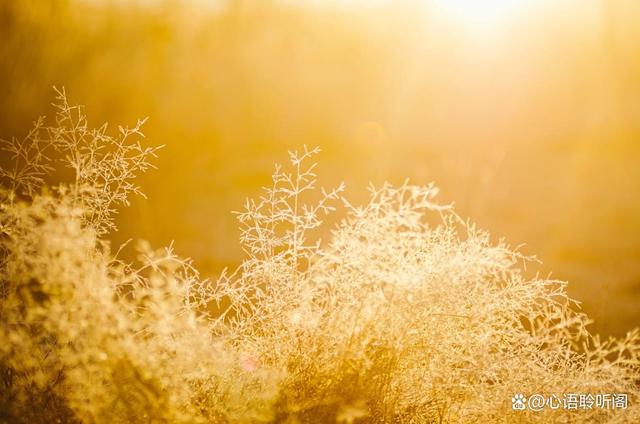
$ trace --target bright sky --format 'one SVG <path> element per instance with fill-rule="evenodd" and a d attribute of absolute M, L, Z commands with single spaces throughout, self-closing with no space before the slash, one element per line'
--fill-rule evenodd
<path fill-rule="evenodd" d="M 450 18 L 462 21 L 465 24 L 475 26 L 485 26 L 499 23 L 500 20 L 509 19 L 522 12 L 531 0 L 436 0 L 434 3 L 435 9 L 449 16 Z"/>

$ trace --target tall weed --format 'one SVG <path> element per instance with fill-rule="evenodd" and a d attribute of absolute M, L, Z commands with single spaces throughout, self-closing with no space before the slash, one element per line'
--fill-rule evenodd
<path fill-rule="evenodd" d="M 318 187 L 313 158 L 319 149 L 290 152 L 290 167 L 276 167 L 272 185 L 238 213 L 242 244 L 248 256 L 236 270 L 223 273 L 215 282 L 202 279 L 190 261 L 177 256 L 171 246 L 157 250 L 140 241 L 137 262 L 123 261 L 104 238 L 115 229 L 114 213 L 134 194 L 141 194 L 135 177 L 151 168 L 157 148 L 143 146 L 142 121 L 111 136 L 106 125 L 91 129 L 81 106 L 71 106 L 60 89 L 53 125 L 40 118 L 26 138 L 3 143 L 14 165 L 2 170 L 0 222 L 0 420 L 7 422 L 186 422 L 244 423 L 249 422 L 403 422 L 632 422 L 640 420 L 638 397 L 640 335 L 636 329 L 623 338 L 603 341 L 587 332 L 589 320 L 566 294 L 566 282 L 524 276 L 523 267 L 531 260 L 457 216 L 452 207 L 437 203 L 435 186 L 371 187 L 369 203 L 354 207 L 342 195 L 343 185 L 329 191 Z M 511 411 L 511 397 L 516 393 L 627 393 L 630 397 L 628 410 Z M 344 216 L 325 244 L 314 238 L 324 216 L 339 209 Z M 48 185 L 49 175 L 61 166 L 73 171 L 69 181 Z"/>

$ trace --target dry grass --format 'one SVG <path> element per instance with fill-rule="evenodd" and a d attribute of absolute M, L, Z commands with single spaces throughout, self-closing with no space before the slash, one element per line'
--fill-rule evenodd
<path fill-rule="evenodd" d="M 142 146 L 140 124 L 111 136 L 105 126 L 90 130 L 81 107 L 68 105 L 64 92 L 59 92 L 57 120 L 49 127 L 40 119 L 27 138 L 6 143 L 16 168 L 3 170 L 0 218 L 1 281 L 0 322 L 0 420 L 7 422 L 186 422 L 422 423 L 437 422 L 632 422 L 640 420 L 638 397 L 640 338 L 636 330 L 622 340 L 601 341 L 587 332 L 588 320 L 565 293 L 565 282 L 525 278 L 522 269 L 528 259 L 462 219 L 449 207 L 437 204 L 435 186 L 372 187 L 369 203 L 353 207 L 341 195 L 342 187 L 327 191 L 317 188 L 311 149 L 290 153 L 291 167 L 275 169 L 272 186 L 238 215 L 247 257 L 240 267 L 212 282 L 201 279 L 189 261 L 177 257 L 170 247 L 156 251 L 140 242 L 138 263 L 123 262 L 103 238 L 113 227 L 116 207 L 138 192 L 134 177 L 149 168 L 156 149 Z M 549 411 L 540 413 L 511 411 L 511 397 L 516 393 L 604 393 L 629 393 L 631 407 L 626 411 Z M 322 217 L 340 206 L 345 216 L 325 244 L 313 239 L 314 230 L 322 226 Z M 74 172 L 69 182 L 47 187 L 47 174 L 64 164 Z"/>

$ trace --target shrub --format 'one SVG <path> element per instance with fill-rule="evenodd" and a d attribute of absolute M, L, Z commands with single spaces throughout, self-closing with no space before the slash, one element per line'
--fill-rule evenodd
<path fill-rule="evenodd" d="M 369 203 L 356 208 L 342 197 L 343 186 L 330 190 L 318 189 L 312 158 L 319 149 L 290 153 L 291 170 L 276 166 L 272 185 L 238 215 L 246 258 L 234 272 L 225 272 L 214 282 L 201 279 L 189 260 L 176 257 L 171 246 L 155 251 L 144 242 L 138 243 L 139 261 L 130 263 L 118 258 L 104 238 L 114 228 L 115 209 L 141 190 L 135 185 L 136 175 L 149 169 L 157 148 L 142 146 L 141 120 L 133 129 L 120 128 L 118 135 L 109 135 L 106 125 L 91 130 L 81 107 L 68 105 L 64 91 L 58 91 L 56 120 L 50 127 L 40 118 L 25 139 L 4 142 L 13 159 L 13 168 L 3 169 L 0 218 L 0 373 L 0 419 L 9 422 L 257 422 L 403 422 L 587 422 L 640 420 L 638 396 L 640 337 L 636 329 L 622 339 L 601 340 L 587 332 L 588 319 L 567 295 L 565 282 L 525 277 L 523 269 L 529 259 L 458 217 L 452 207 L 436 203 L 437 188 L 411 185 L 372 187 Z M 515 393 L 626 393 L 631 397 L 629 410 L 511 411 L 511 399 Z M 341 205 L 345 216 L 324 245 L 314 238 L 323 217 Z M 70 181 L 48 186 L 46 177 L 61 163 L 73 170 Z"/>

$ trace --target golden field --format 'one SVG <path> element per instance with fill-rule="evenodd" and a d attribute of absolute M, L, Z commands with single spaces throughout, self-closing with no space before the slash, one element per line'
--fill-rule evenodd
<path fill-rule="evenodd" d="M 2 298 L 0 422 L 633 422 L 638 419 L 640 256 L 640 6 L 633 1 L 346 1 L 15 1 L 0 3 L 0 138 L 4 139 L 0 228 Z M 517 394 L 626 393 L 630 401 L 626 410 L 514 411 L 511 398 Z"/>

